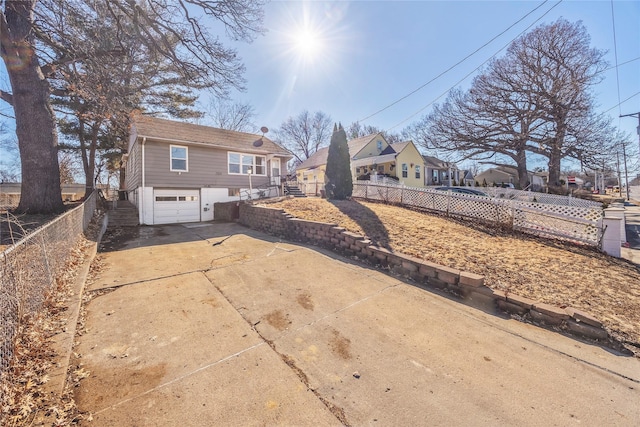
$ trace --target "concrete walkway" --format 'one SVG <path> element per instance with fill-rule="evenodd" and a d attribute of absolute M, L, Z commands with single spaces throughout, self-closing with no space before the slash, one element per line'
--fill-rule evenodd
<path fill-rule="evenodd" d="M 621 253 L 622 257 L 636 264 L 640 269 L 640 187 L 632 187 L 629 202 L 625 203 L 625 216 L 627 243 L 629 244 L 629 248 L 622 248 Z"/>
<path fill-rule="evenodd" d="M 90 374 L 75 388 L 78 407 L 94 416 L 89 426 L 135 426 L 365 425 L 398 426 L 433 425 L 603 425 L 636 426 L 640 424 L 640 361 L 537 327 L 477 310 L 324 251 L 282 241 L 235 224 L 193 224 L 134 228 L 134 234 L 107 241 L 96 263 L 98 274 L 87 286 L 88 305 L 72 366 Z"/>

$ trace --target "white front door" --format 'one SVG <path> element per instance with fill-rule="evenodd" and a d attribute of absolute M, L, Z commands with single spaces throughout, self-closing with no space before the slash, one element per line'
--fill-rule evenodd
<path fill-rule="evenodd" d="M 272 158 L 274 159 L 271 159 L 271 168 L 272 184 L 276 185 L 280 185 L 281 164 L 280 159 L 276 158 Z"/>
<path fill-rule="evenodd" d="M 153 224 L 165 224 L 189 222 L 198 222 L 201 220 L 200 215 L 200 194 L 199 190 L 173 189 L 154 189 Z"/>

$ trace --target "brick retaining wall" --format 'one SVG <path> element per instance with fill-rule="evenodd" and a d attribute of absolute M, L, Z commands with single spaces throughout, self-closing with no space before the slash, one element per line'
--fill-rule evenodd
<path fill-rule="evenodd" d="M 597 340 L 607 340 L 608 334 L 601 322 L 589 314 L 571 307 L 561 308 L 538 302 L 506 292 L 492 289 L 484 285 L 484 276 L 439 265 L 377 246 L 363 236 L 347 231 L 338 225 L 299 219 L 287 214 L 284 210 L 241 203 L 239 207 L 239 222 L 248 227 L 285 239 L 319 246 L 388 270 L 397 275 L 412 280 L 422 286 L 433 287 L 449 291 L 473 305 L 489 306 L 505 312 L 527 318 L 544 325 L 558 327 L 571 334 Z"/>

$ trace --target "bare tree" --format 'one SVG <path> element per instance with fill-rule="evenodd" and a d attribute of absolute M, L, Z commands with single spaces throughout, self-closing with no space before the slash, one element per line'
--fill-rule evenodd
<path fill-rule="evenodd" d="M 0 157 L 0 182 L 19 182 L 20 178 L 20 160 L 17 140 L 7 136 L 8 131 L 5 123 L 0 123 L 0 151 L 2 154 Z"/>
<path fill-rule="evenodd" d="M 513 42 L 504 57 L 492 61 L 484 72 L 475 78 L 470 89 L 464 93 L 459 90 L 452 91 L 443 105 L 434 107 L 434 111 L 410 127 L 410 132 L 419 144 L 427 148 L 437 148 L 458 153 L 463 158 L 471 158 L 499 165 L 515 165 L 522 187 L 527 183 L 527 153 L 534 153 L 547 157 L 551 185 L 559 184 L 560 163 L 563 158 L 573 158 L 588 164 L 596 153 L 605 151 L 613 135 L 612 128 L 607 120 L 595 114 L 591 86 L 599 81 L 599 73 L 605 65 L 602 52 L 589 48 L 589 37 L 581 23 L 571 23 L 561 19 L 550 25 L 543 25 Z"/>
<path fill-rule="evenodd" d="M 0 17 L 0 46 L 12 89 L 12 93 L 0 91 L 0 98 L 12 106 L 14 110 L 16 123 L 16 133 L 19 143 L 22 177 L 21 198 L 17 209 L 22 212 L 41 213 L 61 212 L 63 208 L 57 152 L 58 143 L 54 113 L 49 104 L 50 89 L 42 68 L 36 49 L 36 32 L 34 28 L 34 10 L 37 4 L 36 0 L 11 1 L 7 0 L 3 2 L 3 13 Z"/>
<path fill-rule="evenodd" d="M 520 68 L 521 86 L 521 93 L 527 91 L 536 93 L 541 102 L 535 107 L 544 114 L 545 126 L 541 126 L 533 139 L 536 143 L 532 151 L 549 158 L 549 186 L 559 186 L 561 161 L 568 156 L 588 163 L 590 154 L 606 149 L 615 133 L 607 120 L 594 113 L 595 108 L 594 97 L 591 88 L 603 79 L 601 72 L 607 67 L 603 51 L 590 47 L 590 36 L 581 22 L 571 23 L 561 18 L 552 24 L 540 26 L 516 40 L 509 48 L 508 56 L 512 56 Z"/>
<path fill-rule="evenodd" d="M 94 19 L 76 19 L 69 13 L 65 25 L 69 33 L 72 27 L 76 40 L 85 40 L 85 45 L 99 44 L 107 53 L 98 58 L 89 58 L 79 63 L 72 63 L 58 67 L 54 75 L 53 84 L 55 96 L 53 102 L 55 109 L 61 114 L 60 129 L 65 138 L 60 145 L 66 149 L 76 150 L 82 162 L 86 183 L 85 197 L 93 191 L 100 171 L 120 163 L 118 158 L 127 150 L 129 115 L 132 110 L 141 110 L 148 114 L 160 114 L 173 117 L 188 118 L 200 117 L 201 113 L 193 109 L 196 99 L 190 86 L 182 79 L 176 66 L 166 58 L 156 55 L 143 43 L 136 39 L 119 40 L 117 31 L 121 28 L 127 28 L 132 24 L 122 23 L 116 26 L 109 12 L 96 6 Z M 124 170 L 119 173 L 121 188 L 124 182 Z"/>
<path fill-rule="evenodd" d="M 358 138 L 374 134 L 381 133 L 387 142 L 391 144 L 401 142 L 405 140 L 400 134 L 396 133 L 389 132 L 372 125 L 363 125 L 358 122 L 353 122 L 346 130 L 349 140 Z"/>
<path fill-rule="evenodd" d="M 80 169 L 78 166 L 78 160 L 76 156 L 71 152 L 63 150 L 59 150 L 59 154 L 60 178 L 61 184 L 71 184 L 76 182 L 75 176 L 79 175 Z"/>
<path fill-rule="evenodd" d="M 221 99 L 215 99 L 210 103 L 208 114 L 211 120 L 213 126 L 218 128 L 243 132 L 256 132 L 257 126 L 252 122 L 255 118 L 255 112 L 253 106 L 247 103 L 235 102 L 231 102 Z"/>
<path fill-rule="evenodd" d="M 296 117 L 290 117 L 274 132 L 276 136 L 276 141 L 284 147 L 291 151 L 296 162 L 301 163 L 312 155 L 319 149 L 328 145 L 332 134 L 332 122 L 330 117 L 324 113 L 319 111 L 312 114 L 305 110 Z"/>
<path fill-rule="evenodd" d="M 218 1 L 192 0 L 100 0 L 89 2 L 77 0 L 7 0 L 2 3 L 2 12 L 0 16 L 1 50 L 11 85 L 11 92 L 0 91 L 0 98 L 14 108 L 22 168 L 22 193 L 18 211 L 36 213 L 58 212 L 63 209 L 59 179 L 59 167 L 57 155 L 58 138 L 54 114 L 49 101 L 52 92 L 49 80 L 60 66 L 82 63 L 124 49 L 125 41 L 132 39 L 140 41 L 154 54 L 174 64 L 180 78 L 187 84 L 206 89 L 225 97 L 230 88 L 242 89 L 244 81 L 241 76 L 244 70 L 235 50 L 224 47 L 218 38 L 209 32 L 211 22 L 196 15 L 201 15 L 222 23 L 230 38 L 250 42 L 261 31 L 263 0 L 222 0 Z M 113 50 L 110 46 L 105 48 L 98 43 L 86 44 L 74 32 L 77 26 L 64 26 L 67 18 L 90 22 L 98 9 L 111 16 L 118 42 L 124 45 Z"/>

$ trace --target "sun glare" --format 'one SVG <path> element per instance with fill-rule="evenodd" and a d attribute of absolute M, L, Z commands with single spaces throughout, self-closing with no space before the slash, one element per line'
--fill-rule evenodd
<path fill-rule="evenodd" d="M 297 53 L 308 60 L 313 60 L 321 53 L 323 46 L 320 34 L 310 29 L 302 29 L 293 37 L 294 41 L 294 46 Z"/>

